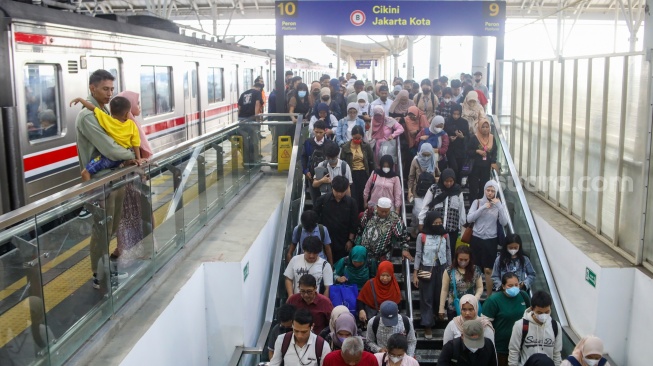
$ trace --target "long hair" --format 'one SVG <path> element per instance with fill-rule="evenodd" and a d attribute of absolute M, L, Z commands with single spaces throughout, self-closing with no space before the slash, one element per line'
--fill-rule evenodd
<path fill-rule="evenodd" d="M 466 245 L 460 245 L 455 251 L 454 256 L 451 267 L 452 271 L 458 268 L 458 258 L 460 254 L 468 254 L 470 259 L 468 264 L 465 269 L 464 280 L 467 282 L 472 282 L 475 272 L 474 258 L 470 247 Z"/>
<path fill-rule="evenodd" d="M 508 266 L 512 259 L 512 255 L 507 251 L 508 244 L 515 243 L 519 244 L 519 249 L 516 255 L 520 263 L 521 268 L 524 268 L 525 262 L 525 253 L 524 253 L 522 241 L 519 235 L 515 234 L 508 234 L 505 239 L 505 243 L 502 247 L 500 253 L 500 258 L 499 262 L 502 268 Z"/>

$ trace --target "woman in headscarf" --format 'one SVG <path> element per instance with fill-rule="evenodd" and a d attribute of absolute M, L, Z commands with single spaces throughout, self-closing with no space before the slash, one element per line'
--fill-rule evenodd
<path fill-rule="evenodd" d="M 371 121 L 370 112 L 370 104 L 367 93 L 363 91 L 363 92 L 358 93 L 357 98 L 357 105 L 359 113 L 358 112 L 358 117 L 367 122 Z"/>
<path fill-rule="evenodd" d="M 389 155 L 385 155 L 380 158 L 379 168 L 372 173 L 367 181 L 363 194 L 364 209 L 374 206 L 381 197 L 386 197 L 390 198 L 394 210 L 399 214 L 402 203 L 402 195 L 403 193 L 399 176 L 393 169 L 394 165 L 393 158 Z"/>
<path fill-rule="evenodd" d="M 403 133 L 404 129 L 394 118 L 386 117 L 383 106 L 377 105 L 373 109 L 373 114 L 371 126 L 371 139 L 374 140 L 375 150 L 375 163 L 378 163 L 380 155 L 384 155 L 383 151 L 389 151 L 393 152 L 393 161 L 396 153 L 396 144 L 393 148 L 394 141 L 391 141 Z"/>
<path fill-rule="evenodd" d="M 328 106 L 330 107 L 332 103 L 331 94 L 330 88 L 326 87 L 324 87 L 320 89 L 319 96 L 318 100 L 316 100 L 314 105 L 313 106 L 313 115 L 317 117 L 318 115 L 318 111 L 317 109 L 320 103 L 324 103 Z"/>
<path fill-rule="evenodd" d="M 568 356 L 567 359 L 563 360 L 560 366 L 610 366 L 609 362 L 603 357 L 604 349 L 604 344 L 600 338 L 591 335 L 589 336 L 583 337 L 575 347 L 571 355 Z"/>
<path fill-rule="evenodd" d="M 340 159 L 345 161 L 351 169 L 352 179 L 353 183 L 351 189 L 352 198 L 356 200 L 358 211 L 359 213 L 364 211 L 364 190 L 370 174 L 375 169 L 374 160 L 374 154 L 370 145 L 364 141 L 364 127 L 357 125 L 353 127 L 351 134 L 353 138 L 341 146 L 341 150 Z"/>
<path fill-rule="evenodd" d="M 486 118 L 479 121 L 477 132 L 471 135 L 467 147 L 467 158 L 473 161 L 473 167 L 468 179 L 469 183 L 469 196 L 471 199 L 483 197 L 483 193 L 481 189 L 490 178 L 491 173 L 491 169 L 499 170 L 496 165 L 497 147 L 494 141 L 494 137 L 491 133 L 490 123 Z"/>
<path fill-rule="evenodd" d="M 490 319 L 482 315 L 478 316 L 478 299 L 473 295 L 468 294 L 461 297 L 460 299 L 461 315 L 457 316 L 450 321 L 445 329 L 443 339 L 443 345 L 454 339 L 460 337 L 463 332 L 463 323 L 468 320 L 479 319 L 483 325 L 484 329 L 484 337 L 488 338 L 494 342 L 494 330 Z"/>
<path fill-rule="evenodd" d="M 422 186 L 418 192 L 417 185 L 418 182 L 423 182 L 424 180 L 420 181 L 420 175 L 425 172 L 432 174 L 433 178 L 432 182 L 438 181 L 435 179 L 440 174 L 437 168 L 432 147 L 429 143 L 425 143 L 421 147 L 419 151 L 410 163 L 410 171 L 408 175 L 408 201 L 413 201 L 413 218 L 417 218 L 423 206 L 423 199 L 426 192 L 422 192 Z M 416 229 L 418 225 L 418 220 L 414 219 L 411 222 L 412 231 Z"/>
<path fill-rule="evenodd" d="M 436 155 L 436 159 L 438 163 L 438 167 L 443 171 L 446 167 L 446 156 L 449 144 L 449 136 L 444 130 L 444 118 L 441 116 L 435 116 L 431 121 L 429 127 L 421 130 L 416 137 L 416 142 L 419 149 L 423 143 L 427 142 L 431 144 L 433 148 L 433 151 Z"/>
<path fill-rule="evenodd" d="M 405 119 L 405 127 L 406 125 L 404 136 L 407 138 L 408 146 L 411 150 L 417 143 L 417 136 L 419 132 L 430 127 L 430 123 L 428 121 L 424 112 L 415 106 L 408 107 L 407 117 Z"/>
<path fill-rule="evenodd" d="M 398 95 L 403 89 L 404 88 L 400 85 L 395 85 L 392 90 L 389 94 L 389 98 L 394 101 L 395 100 L 396 100 Z"/>
<path fill-rule="evenodd" d="M 143 245 L 138 245 L 144 238 L 145 227 L 149 233 L 153 230 L 154 223 L 153 219 L 149 222 L 143 220 L 141 213 L 141 194 L 142 184 L 140 179 L 136 179 L 125 186 L 125 197 L 123 203 L 123 213 L 116 233 L 117 241 L 117 247 L 110 257 L 114 258 L 121 257 L 121 260 L 130 260 L 138 258 L 143 258 L 147 256 L 146 249 Z M 146 135 L 141 125 L 136 118 L 141 114 L 139 98 L 139 94 L 131 91 L 125 91 L 118 94 L 118 96 L 124 97 L 130 101 L 131 105 L 131 109 L 128 117 L 133 120 L 138 128 L 141 141 L 140 150 L 141 158 L 148 159 L 153 155 L 153 152 Z"/>
<path fill-rule="evenodd" d="M 508 223 L 509 219 L 507 212 L 503 204 L 499 199 L 498 184 L 493 180 L 489 180 L 485 185 L 483 198 L 475 200 L 471 203 L 467 219 L 467 223 L 474 223 L 473 231 L 470 246 L 477 264 L 484 270 L 486 281 L 486 289 L 488 297 L 492 294 L 493 285 L 492 278 L 492 271 L 497 254 L 497 247 L 501 244 L 498 238 L 500 234 L 497 222 L 498 221 L 503 228 Z"/>
<path fill-rule="evenodd" d="M 413 101 L 409 97 L 409 92 L 406 90 L 402 90 L 398 92 L 398 93 L 394 101 L 391 105 L 389 109 L 389 116 L 395 118 L 400 118 L 406 116 L 408 112 L 408 108 L 415 105 Z"/>
<path fill-rule="evenodd" d="M 374 258 L 378 263 L 386 258 L 395 243 L 402 248 L 402 256 L 413 260 L 408 250 L 408 242 L 410 239 L 405 226 L 399 214 L 395 211 L 391 210 L 392 204 L 390 199 L 386 197 L 382 197 L 378 201 L 376 206 L 372 209 L 366 210 L 361 219 L 356 240 L 356 245 L 361 245 L 367 248 L 369 258 Z"/>
<path fill-rule="evenodd" d="M 385 301 L 392 301 L 398 304 L 401 302 L 401 294 L 399 286 L 394 274 L 394 267 L 392 263 L 388 261 L 382 261 L 378 266 L 376 274 L 374 278 L 367 281 L 359 293 L 357 303 L 358 319 L 366 325 L 368 320 L 379 312 L 381 304 Z"/>
<path fill-rule="evenodd" d="M 443 224 L 443 218 L 438 212 L 428 212 L 426 219 L 425 224 L 421 233 L 417 236 L 415 261 L 412 281 L 415 287 L 419 288 L 420 296 L 420 302 L 421 324 L 425 330 L 425 338 L 429 339 L 433 337 L 431 329 L 435 324 L 435 313 L 439 308 L 439 304 L 443 273 L 450 265 L 451 252 L 448 239 Z"/>
<path fill-rule="evenodd" d="M 338 145 L 341 146 L 352 139 L 352 131 L 355 126 L 361 126 L 364 130 L 365 126 L 365 122 L 359 117 L 359 107 L 358 103 L 349 103 L 346 117 L 338 121 L 338 125 L 336 134 L 335 139 Z"/>
<path fill-rule="evenodd" d="M 469 125 L 468 121 L 461 117 L 462 109 L 463 108 L 454 102 L 450 109 L 451 116 L 445 119 L 444 129 L 449 137 L 450 142 L 447 151 L 447 162 L 449 167 L 456 173 L 457 183 L 461 183 L 462 179 L 461 170 L 467 158 L 466 153 L 466 146 L 470 136 L 469 129 Z"/>
<path fill-rule="evenodd" d="M 426 193 L 418 217 L 420 227 L 424 224 L 424 220 L 428 212 L 434 210 L 441 213 L 444 216 L 445 207 L 447 211 L 445 227 L 449 237 L 451 247 L 455 248 L 458 236 L 463 227 L 466 222 L 465 203 L 461 186 L 456 183 L 456 177 L 453 169 L 445 169 L 440 176 L 437 184 L 433 185 Z"/>
<path fill-rule="evenodd" d="M 373 261 L 369 261 L 367 255 L 367 249 L 362 246 L 358 245 L 353 247 L 348 256 L 340 259 L 335 265 L 334 279 L 336 284 L 342 284 L 357 285 L 359 292 L 366 282 L 371 278 L 375 277 L 377 268 Z"/>
<path fill-rule="evenodd" d="M 486 117 L 485 111 L 479 102 L 478 93 L 475 91 L 468 92 L 462 105 L 462 118 L 468 121 L 470 127 L 470 131 L 473 135 L 478 128 L 477 124 L 479 120 Z"/>
<path fill-rule="evenodd" d="M 316 111 L 317 115 L 313 115 L 310 120 L 308 128 L 310 137 L 313 137 L 313 126 L 316 121 L 321 120 L 326 124 L 326 130 L 325 136 L 330 139 L 333 139 L 334 130 L 338 125 L 338 121 L 333 114 L 330 113 L 328 105 L 325 103 L 319 103 Z"/>

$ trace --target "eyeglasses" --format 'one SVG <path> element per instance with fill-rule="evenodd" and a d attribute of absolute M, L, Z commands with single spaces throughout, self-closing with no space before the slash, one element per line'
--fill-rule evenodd
<path fill-rule="evenodd" d="M 300 290 L 300 294 L 305 295 L 312 295 L 314 292 L 315 294 L 315 290 Z"/>

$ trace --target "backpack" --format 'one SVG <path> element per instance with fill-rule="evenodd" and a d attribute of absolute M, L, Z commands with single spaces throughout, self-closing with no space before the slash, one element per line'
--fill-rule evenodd
<path fill-rule="evenodd" d="M 430 93 L 431 97 L 431 101 L 433 106 L 434 113 L 436 110 L 436 108 L 434 94 L 433 92 Z M 418 93 L 417 96 L 416 103 L 415 101 L 415 106 L 416 106 L 418 105 L 420 100 L 421 100 L 422 94 L 422 93 Z"/>
<path fill-rule="evenodd" d="M 566 360 L 573 366 L 582 366 L 582 364 L 572 355 L 570 355 Z M 599 361 L 598 366 L 602 366 L 606 365 L 607 361 L 608 360 L 602 357 Z"/>
<path fill-rule="evenodd" d="M 318 224 L 319 235 L 322 242 L 324 243 L 325 233 L 325 229 L 323 225 L 322 224 Z M 301 223 L 297 225 L 300 237 L 303 230 L 302 224 Z"/>
<path fill-rule="evenodd" d="M 521 362 L 521 351 L 524 345 L 525 340 L 527 336 L 529 329 L 529 325 L 530 321 L 526 319 L 522 319 L 522 333 L 520 346 L 519 350 L 519 359 Z M 552 326 L 554 333 L 554 338 L 556 338 L 557 338 L 558 334 L 558 325 L 556 320 L 552 319 L 551 318 L 552 322 Z M 554 340 L 555 343 L 555 339 Z"/>
<path fill-rule="evenodd" d="M 284 366 L 284 358 L 287 351 L 289 347 L 293 334 L 293 332 L 289 332 L 284 335 L 281 350 L 282 354 L 281 359 L 281 366 Z M 323 338 L 318 335 L 316 340 L 315 349 L 316 359 L 317 357 L 316 364 L 321 366 L 321 358 L 324 345 L 325 341 Z"/>
<path fill-rule="evenodd" d="M 424 171 L 418 176 L 415 193 L 415 196 L 420 198 L 424 197 L 428 190 L 432 186 L 436 183 L 435 178 L 433 174 L 426 171 Z"/>
<path fill-rule="evenodd" d="M 320 192 L 324 194 L 327 193 L 331 192 L 331 184 L 322 184 L 319 188 Z M 343 160 L 341 160 L 340 175 L 344 177 L 346 177 L 347 167 L 347 163 Z M 318 165 L 319 167 L 323 168 L 328 171 L 328 163 L 327 161 L 323 161 L 322 163 Z M 335 177 L 331 177 L 332 180 Z"/>
<path fill-rule="evenodd" d="M 313 139 L 310 143 L 314 144 L 314 148 L 312 153 L 309 159 L 309 170 L 313 176 L 315 174 L 314 169 L 322 162 L 326 160 L 326 155 L 324 150 L 327 143 L 326 139 L 321 147 L 315 143 Z"/>
<path fill-rule="evenodd" d="M 410 319 L 407 317 L 401 314 L 399 314 L 401 317 L 403 321 L 405 333 L 406 337 L 411 328 L 410 327 Z M 375 316 L 373 321 L 372 328 L 375 336 L 376 336 L 378 329 L 380 321 L 380 314 L 376 316 Z"/>

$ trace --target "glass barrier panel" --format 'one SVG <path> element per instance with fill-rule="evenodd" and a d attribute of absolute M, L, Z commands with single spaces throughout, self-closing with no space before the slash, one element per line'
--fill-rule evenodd
<path fill-rule="evenodd" d="M 185 242 L 188 242 L 201 228 L 206 222 L 206 186 L 205 163 L 204 150 L 205 146 L 203 143 L 192 147 L 188 152 L 188 159 L 184 158 L 185 162 L 179 166 L 181 173 L 181 188 L 175 192 L 183 207 L 184 215 L 184 234 Z"/>
<path fill-rule="evenodd" d="M 224 206 L 225 186 L 232 184 L 225 181 L 231 176 L 224 172 L 229 168 L 225 166 L 225 144 L 229 143 L 224 134 L 220 134 L 217 138 L 207 142 L 204 153 L 205 163 L 206 187 L 207 213 L 207 219 L 213 218 L 217 213 L 221 211 Z"/>
<path fill-rule="evenodd" d="M 177 251 L 184 244 L 184 215 L 182 197 L 175 195 L 178 190 L 181 186 L 181 169 L 179 168 L 183 163 L 183 159 L 177 156 L 175 156 L 160 162 L 158 167 L 151 167 L 150 172 L 152 191 L 152 200 L 154 215 L 154 241 L 155 265 L 157 270 L 163 266 Z"/>

